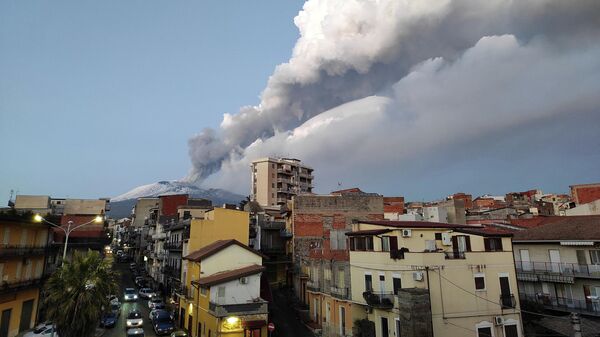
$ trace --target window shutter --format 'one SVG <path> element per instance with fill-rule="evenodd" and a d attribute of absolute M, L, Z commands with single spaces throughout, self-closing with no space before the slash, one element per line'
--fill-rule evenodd
<path fill-rule="evenodd" d="M 338 232 L 333 230 L 331 230 L 330 233 L 330 250 L 337 250 L 338 248 Z"/>
<path fill-rule="evenodd" d="M 465 236 L 466 247 L 466 251 L 469 252 L 471 252 L 471 245 L 470 236 Z"/>
<path fill-rule="evenodd" d="M 458 250 L 458 237 L 456 236 L 452 236 L 451 242 L 452 241 L 453 250 Z"/>
<path fill-rule="evenodd" d="M 488 238 L 484 238 L 484 243 L 485 251 L 491 251 L 491 249 L 490 240 Z"/>
<path fill-rule="evenodd" d="M 497 240 L 498 244 L 498 247 L 497 247 L 499 251 L 503 251 L 502 240 L 502 238 L 498 238 Z"/>

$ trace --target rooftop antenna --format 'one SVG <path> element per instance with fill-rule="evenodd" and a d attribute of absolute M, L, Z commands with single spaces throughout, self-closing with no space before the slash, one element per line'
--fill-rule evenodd
<path fill-rule="evenodd" d="M 8 206 L 10 207 L 14 207 L 13 197 L 14 191 L 12 188 L 10 191 L 10 196 L 8 202 Z"/>

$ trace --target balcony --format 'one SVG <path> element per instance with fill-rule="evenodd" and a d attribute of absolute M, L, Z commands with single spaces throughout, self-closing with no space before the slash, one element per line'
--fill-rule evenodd
<path fill-rule="evenodd" d="M 320 285 L 319 281 L 309 280 L 306 284 L 307 289 L 311 291 L 317 292 L 321 292 Z"/>
<path fill-rule="evenodd" d="M 445 258 L 445 259 L 449 260 L 450 259 L 466 259 L 465 252 L 453 251 L 449 251 L 451 252 L 444 252 Z"/>
<path fill-rule="evenodd" d="M 174 278 L 179 280 L 181 277 L 181 268 L 177 268 L 172 266 L 167 265 L 165 266 L 164 267 L 164 273 L 167 274 L 168 277 Z"/>
<path fill-rule="evenodd" d="M 183 246 L 183 242 L 179 241 L 169 241 L 164 244 L 164 248 L 171 251 L 181 251 Z"/>
<path fill-rule="evenodd" d="M 185 227 L 183 232 L 182 239 L 184 240 L 188 240 L 190 237 L 190 227 L 188 226 L 189 227 Z"/>
<path fill-rule="evenodd" d="M 189 300 L 193 300 L 194 296 L 195 288 L 191 287 L 182 286 L 178 288 L 176 288 L 173 290 L 176 295 L 181 298 Z"/>
<path fill-rule="evenodd" d="M 600 265 L 590 265 L 584 264 L 564 263 L 542 262 L 531 262 L 515 261 L 516 271 L 520 273 L 529 273 L 541 276 L 541 281 L 548 281 L 552 282 L 552 280 L 543 279 L 556 275 L 564 276 L 572 278 L 574 277 L 589 278 L 600 278 Z M 573 283 L 572 281 L 567 283 Z"/>
<path fill-rule="evenodd" d="M 43 282 L 43 277 L 39 276 L 28 280 L 21 280 L 5 281 L 0 283 L 0 294 L 11 293 L 30 288 L 35 287 L 40 287 Z"/>
<path fill-rule="evenodd" d="M 343 287 L 331 286 L 330 289 L 331 295 L 337 298 L 342 299 L 349 299 L 349 288 Z"/>
<path fill-rule="evenodd" d="M 567 312 L 577 312 L 582 314 L 600 317 L 600 299 L 587 299 L 583 300 L 559 297 L 552 297 L 546 294 L 540 294 L 532 295 L 520 294 L 520 302 L 522 307 L 529 307 Z"/>
<path fill-rule="evenodd" d="M 394 305 L 394 292 L 379 292 L 367 291 L 363 293 L 363 297 L 369 306 L 376 308 L 385 309 L 392 309 Z"/>
<path fill-rule="evenodd" d="M 218 317 L 239 316 L 253 315 L 268 314 L 268 305 L 266 301 L 256 302 L 236 304 L 217 304 L 209 301 L 209 310 L 214 316 Z"/>
<path fill-rule="evenodd" d="M 16 257 L 23 256 L 40 255 L 44 255 L 46 247 L 44 246 L 37 246 L 15 245 L 4 245 L 3 243 L 0 247 L 0 257 Z"/>
<path fill-rule="evenodd" d="M 159 232 L 161 233 L 156 233 L 152 235 L 152 239 L 155 240 L 162 240 L 166 238 L 166 233 L 164 232 Z"/>
<path fill-rule="evenodd" d="M 277 221 L 266 221 L 260 224 L 261 229 L 272 230 L 279 230 L 285 227 L 285 222 Z"/>
<path fill-rule="evenodd" d="M 515 296 L 512 294 L 501 294 L 500 297 L 500 301 L 502 309 L 512 309 L 516 307 L 516 303 Z"/>

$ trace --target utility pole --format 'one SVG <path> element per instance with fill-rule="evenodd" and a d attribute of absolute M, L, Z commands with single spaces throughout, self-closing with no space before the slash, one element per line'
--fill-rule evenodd
<path fill-rule="evenodd" d="M 582 337 L 581 326 L 580 322 L 580 318 L 579 313 L 577 313 L 573 312 L 572 314 L 571 312 L 571 321 L 573 328 L 574 333 L 573 334 L 574 337 Z"/>

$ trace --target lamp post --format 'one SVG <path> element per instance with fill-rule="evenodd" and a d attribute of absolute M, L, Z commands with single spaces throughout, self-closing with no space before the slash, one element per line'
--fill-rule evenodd
<path fill-rule="evenodd" d="M 74 221 L 68 221 L 67 227 L 66 229 L 62 227 L 47 220 L 37 213 L 34 217 L 34 222 L 43 222 L 47 223 L 52 226 L 61 229 L 65 234 L 65 242 L 63 251 L 63 255 L 61 265 L 64 264 L 64 261 L 66 258 L 67 249 L 69 236 L 71 232 L 79 228 L 92 223 L 100 223 L 104 220 L 102 216 L 97 216 L 92 220 L 88 222 L 72 227 Z"/>

